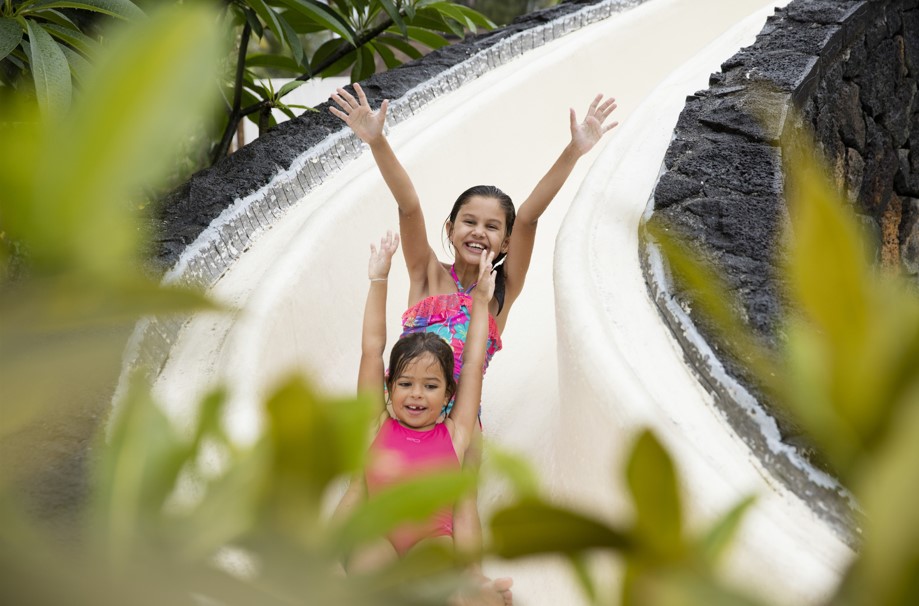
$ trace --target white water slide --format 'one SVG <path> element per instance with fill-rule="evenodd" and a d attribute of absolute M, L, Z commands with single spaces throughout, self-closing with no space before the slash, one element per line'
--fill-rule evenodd
<path fill-rule="evenodd" d="M 749 45 L 779 2 L 760 0 L 650 0 L 528 52 L 443 95 L 389 130 L 391 142 L 414 180 L 428 216 L 431 242 L 441 242 L 440 224 L 457 194 L 473 184 L 494 183 L 520 202 L 568 141 L 568 107 L 582 113 L 598 91 L 617 97 L 619 126 L 580 164 L 541 221 L 528 281 L 503 334 L 504 350 L 496 356 L 485 380 L 483 420 L 487 439 L 530 460 L 550 497 L 616 521 L 629 516 L 622 472 L 624 457 L 639 429 L 650 426 L 675 458 L 692 527 L 701 528 L 749 493 L 759 496 L 727 558 L 728 576 L 782 604 L 812 604 L 829 595 L 853 554 L 811 509 L 770 476 L 719 413 L 694 376 L 647 293 L 638 259 L 638 226 L 686 95 L 707 86 L 708 75 L 741 47 Z M 240 310 L 235 314 L 197 316 L 181 330 L 154 390 L 178 424 L 186 423 L 191 405 L 216 382 L 228 385 L 232 393 L 228 422 L 240 440 L 251 437 L 259 425 L 257 401 L 281 378 L 295 371 L 307 374 L 319 389 L 338 394 L 351 392 L 355 385 L 369 243 L 397 225 L 397 208 L 367 152 L 313 189 L 244 252 L 211 289 L 212 296 Z M 575 605 L 585 602 L 567 567 L 551 557 L 522 562 L 488 561 L 486 571 L 493 576 L 513 575 L 518 605 Z M 390 335 L 398 335 L 408 284 L 404 266 L 395 262 L 388 303 Z M 484 520 L 503 499 L 501 487 L 485 485 L 479 498 Z"/>

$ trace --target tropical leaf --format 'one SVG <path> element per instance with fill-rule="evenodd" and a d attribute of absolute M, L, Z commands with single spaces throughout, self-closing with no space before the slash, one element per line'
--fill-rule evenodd
<path fill-rule="evenodd" d="M 355 64 L 351 74 L 351 81 L 356 82 L 364 80 L 372 75 L 376 69 L 374 56 L 371 49 L 366 45 L 361 47 L 357 53 Z"/>
<path fill-rule="evenodd" d="M 276 96 L 279 98 L 284 96 L 306 83 L 305 81 L 301 80 L 294 80 L 284 84 L 278 91 Z"/>
<path fill-rule="evenodd" d="M 246 66 L 250 68 L 259 67 L 265 67 L 287 71 L 299 74 L 302 70 L 302 66 L 286 55 L 270 54 L 252 54 L 247 56 L 246 61 Z"/>
<path fill-rule="evenodd" d="M 23 35 L 22 29 L 19 23 L 12 19 L 4 18 L 0 18 L 0 61 L 4 58 L 19 45 Z"/>
<path fill-rule="evenodd" d="M 375 39 L 376 43 L 390 46 L 406 55 L 411 59 L 417 59 L 422 57 L 423 55 L 420 51 L 405 40 L 396 36 L 394 32 L 390 34 L 384 34 Z"/>
<path fill-rule="evenodd" d="M 405 23 L 397 7 L 389 0 L 379 0 L 379 3 L 388 16 L 403 35 L 407 35 L 408 33 Z"/>
<path fill-rule="evenodd" d="M 277 21 L 283 30 L 285 39 L 294 59 L 297 63 L 302 65 L 304 61 L 304 51 L 299 37 L 297 33 L 284 17 L 283 14 L 276 13 L 276 17 Z"/>
<path fill-rule="evenodd" d="M 534 499 L 525 499 L 518 503 L 497 512 L 491 520 L 493 551 L 501 557 L 514 558 L 550 553 L 575 553 L 595 549 L 608 549 L 627 552 L 633 548 L 633 542 L 627 534 L 613 528 L 604 522 Z"/>
<path fill-rule="evenodd" d="M 69 108 L 72 95 L 72 84 L 69 65 L 65 56 L 59 45 L 54 41 L 49 33 L 41 25 L 29 19 L 27 23 L 31 64 L 37 100 L 42 111 L 52 115 L 58 115 L 63 113 Z"/>
<path fill-rule="evenodd" d="M 384 45 L 376 42 L 369 42 L 368 47 L 383 59 L 384 63 L 388 69 L 401 65 L 401 61 L 397 59 L 391 49 Z"/>
<path fill-rule="evenodd" d="M 216 95 L 216 87 L 199 86 L 201 82 L 213 77 L 221 44 L 212 13 L 183 6 L 181 10 L 158 15 L 157 26 L 130 33 L 122 31 L 111 41 L 118 44 L 93 73 L 72 115 L 49 139 L 42 157 L 56 167 L 55 178 L 39 180 L 29 217 L 31 233 L 42 238 L 41 245 L 34 248 L 37 262 L 48 252 L 58 262 L 93 267 L 98 271 L 119 273 L 124 266 L 131 263 L 140 236 L 134 225 L 129 199 L 137 193 L 141 185 L 164 174 L 172 161 L 158 151 L 181 140 Z M 96 243 L 91 247 L 84 246 L 87 241 Z M 47 221 L 53 215 L 57 221 Z"/>
<path fill-rule="evenodd" d="M 650 431 L 646 430 L 640 434 L 631 453 L 626 472 L 628 484 L 634 502 L 636 515 L 634 530 L 636 538 L 652 558 L 668 561 L 681 557 L 685 548 L 682 530 L 682 511 L 675 469 L 668 454 Z"/>
<path fill-rule="evenodd" d="M 273 8 L 269 7 L 263 0 L 247 0 L 260 19 L 276 37 L 281 44 L 290 47 L 285 35 L 285 30 L 278 19 L 278 15 Z"/>
<path fill-rule="evenodd" d="M 72 27 L 67 27 L 52 23 L 47 23 L 42 26 L 54 37 L 64 42 L 80 52 L 88 58 L 94 58 L 98 55 L 99 45 L 97 41 L 78 30 Z"/>
<path fill-rule="evenodd" d="M 356 45 L 355 44 L 354 32 L 351 28 L 338 14 L 327 6 L 321 3 L 308 0 L 277 0 L 282 3 L 318 24 L 327 30 L 333 32 L 352 46 Z"/>
<path fill-rule="evenodd" d="M 24 15 L 34 13 L 48 9 L 66 8 L 79 9 L 103 13 L 111 16 L 129 20 L 136 20 L 144 17 L 144 13 L 134 4 L 128 0 L 40 0 L 20 12 Z"/>
<path fill-rule="evenodd" d="M 434 32 L 417 27 L 411 26 L 407 26 L 407 34 L 409 38 L 425 45 L 432 49 L 437 49 L 448 45 L 449 43 L 444 37 Z"/>

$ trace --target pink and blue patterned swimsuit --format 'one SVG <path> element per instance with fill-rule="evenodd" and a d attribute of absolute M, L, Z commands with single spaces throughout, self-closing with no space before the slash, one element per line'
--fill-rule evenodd
<path fill-rule="evenodd" d="M 464 290 L 452 265 L 450 272 L 457 288 L 457 293 L 433 295 L 423 299 L 408 309 L 402 316 L 403 336 L 420 332 L 432 332 L 440 336 L 451 345 L 454 353 L 454 378 L 458 381 L 462 367 L 462 355 L 471 316 L 472 300 L 471 291 L 476 287 L 475 283 Z M 494 317 L 489 315 L 485 362 L 482 370 L 483 376 L 494 354 L 503 347 Z M 453 405 L 453 399 L 447 404 L 445 412 L 449 413 Z"/>

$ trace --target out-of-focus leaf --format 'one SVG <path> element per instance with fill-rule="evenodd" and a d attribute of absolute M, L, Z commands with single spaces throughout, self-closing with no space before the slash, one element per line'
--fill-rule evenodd
<path fill-rule="evenodd" d="M 780 391 L 779 375 L 774 357 L 764 346 L 758 343 L 730 303 L 736 299 L 729 294 L 730 290 L 715 270 L 687 245 L 685 240 L 668 225 L 655 217 L 646 225 L 648 233 L 657 241 L 674 274 L 680 278 L 693 292 L 695 303 L 702 313 L 709 318 L 725 338 L 727 345 L 732 348 L 734 354 L 752 370 L 771 394 Z"/>
<path fill-rule="evenodd" d="M 0 18 L 0 59 L 4 58 L 13 50 L 18 46 L 22 38 L 23 33 L 20 24 L 13 20 L 6 18 Z"/>
<path fill-rule="evenodd" d="M 854 599 L 845 602 L 845 594 L 839 596 L 839 603 L 879 606 L 893 606 L 919 603 L 919 494 L 919 414 L 919 377 L 914 376 L 912 390 L 904 393 L 901 400 L 895 403 L 897 412 L 891 425 L 891 431 L 874 456 L 865 457 L 855 478 L 855 489 L 865 510 L 865 541 L 861 549 L 861 556 L 843 587 Z"/>
<path fill-rule="evenodd" d="M 135 20 L 143 18 L 144 14 L 138 7 L 128 0 L 39 0 L 23 11 L 22 14 L 27 14 L 42 11 L 53 8 L 69 8 L 93 11 L 128 20 Z"/>
<path fill-rule="evenodd" d="M 355 46 L 354 33 L 347 23 L 334 11 L 322 3 L 309 0 L 279 0 L 294 10 L 309 18 L 328 30 L 336 34 L 351 45 Z"/>
<path fill-rule="evenodd" d="M 352 515 L 342 524 L 335 542 L 342 550 L 346 551 L 367 540 L 379 537 L 402 523 L 424 521 L 443 508 L 450 507 L 473 490 L 476 484 L 476 477 L 472 474 L 461 471 L 453 472 L 442 471 L 434 473 L 421 475 L 389 488 L 372 497 L 356 508 Z"/>
<path fill-rule="evenodd" d="M 539 490 L 539 481 L 531 466 L 523 458 L 508 451 L 500 449 L 494 445 L 489 445 L 488 450 L 487 467 L 509 481 L 518 498 L 535 497 Z"/>
<path fill-rule="evenodd" d="M 604 522 L 534 499 L 528 499 L 496 513 L 491 522 L 493 549 L 500 557 L 515 558 L 548 553 L 574 553 L 595 549 L 610 549 L 627 552 L 633 548 L 632 540 L 628 535 L 611 527 Z"/>
<path fill-rule="evenodd" d="M 292 379 L 284 384 L 267 402 L 268 434 L 274 449 L 271 463 L 273 484 L 272 489 L 276 503 L 284 509 L 276 513 L 280 523 L 289 524 L 290 528 L 302 527 L 291 518 L 300 518 L 306 524 L 310 517 L 318 514 L 321 497 L 331 481 L 339 477 L 352 474 L 362 467 L 367 445 L 368 429 L 373 416 L 374 407 L 369 399 L 335 400 L 321 398 L 299 379 Z"/>
<path fill-rule="evenodd" d="M 575 576 L 586 595 L 590 604 L 598 604 L 598 593 L 596 585 L 592 576 L 585 557 L 582 553 L 569 554 L 568 559 L 574 571 Z"/>
<path fill-rule="evenodd" d="M 117 414 L 110 432 L 108 448 L 100 448 L 101 456 L 98 464 L 93 509 L 95 528 L 106 552 L 111 556 L 112 563 L 116 564 L 135 551 L 145 540 L 144 532 L 149 530 L 166 498 L 172 491 L 181 468 L 188 462 L 189 449 L 177 435 L 140 383 L 135 381 Z"/>
<path fill-rule="evenodd" d="M 682 511 L 675 469 L 668 454 L 650 431 L 646 430 L 640 434 L 632 451 L 627 467 L 626 476 L 635 507 L 635 522 L 633 533 L 651 557 L 667 561 L 677 559 L 683 555 L 685 548 L 682 532 Z"/>
<path fill-rule="evenodd" d="M 699 544 L 699 550 L 704 560 L 711 566 L 716 565 L 735 535 L 747 511 L 756 500 L 754 496 L 749 496 L 739 502 L 733 507 L 706 532 Z"/>
<path fill-rule="evenodd" d="M 42 111 L 52 116 L 57 116 L 67 111 L 70 105 L 72 93 L 72 85 L 69 64 L 60 47 L 42 26 L 31 20 L 27 20 L 31 64 L 37 100 Z"/>
<path fill-rule="evenodd" d="M 636 579 L 632 587 L 634 592 L 627 600 L 623 600 L 623 606 L 642 606 L 646 605 L 663 606 L 763 606 L 764 602 L 739 591 L 729 588 L 712 578 L 698 575 L 688 571 L 677 569 L 655 571 L 651 574 L 645 574 Z"/>
<path fill-rule="evenodd" d="M 150 26 L 119 32 L 112 41 L 112 49 L 100 63 L 69 118 L 44 140 L 43 162 L 55 167 L 55 179 L 37 178 L 34 197 L 20 208 L 16 228 L 29 234 L 34 262 L 52 266 L 79 265 L 100 274 L 130 272 L 139 238 L 129 201 L 142 185 L 162 176 L 170 167 L 171 157 L 160 152 L 180 141 L 216 96 L 216 87 L 202 87 L 199 83 L 213 77 L 214 66 L 222 52 L 214 14 L 199 5 L 163 12 Z"/>

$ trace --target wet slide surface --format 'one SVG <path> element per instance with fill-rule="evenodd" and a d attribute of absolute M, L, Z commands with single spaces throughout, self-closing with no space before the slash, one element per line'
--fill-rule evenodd
<path fill-rule="evenodd" d="M 388 132 L 392 144 L 413 179 L 425 209 L 432 244 L 444 241 L 440 228 L 457 194 L 474 184 L 491 182 L 521 202 L 568 141 L 568 107 L 575 107 L 580 118 L 597 91 L 617 97 L 619 126 L 580 164 L 540 222 L 535 250 L 526 286 L 503 333 L 504 350 L 495 357 L 485 381 L 483 420 L 487 439 L 530 460 L 551 497 L 616 521 L 629 515 L 622 477 L 623 457 L 638 429 L 651 426 L 672 453 L 682 478 L 686 508 L 693 527 L 700 527 L 749 494 L 759 496 L 728 559 L 729 574 L 782 603 L 815 603 L 831 590 L 852 554 L 821 519 L 768 475 L 722 418 L 683 361 L 683 357 L 648 296 L 638 260 L 637 230 L 685 96 L 706 86 L 709 74 L 741 47 L 750 44 L 777 3 L 760 0 L 651 0 L 531 51 L 442 96 Z M 398 230 L 396 207 L 370 156 L 364 153 L 303 198 L 242 254 L 210 291 L 238 312 L 196 316 L 181 331 L 154 390 L 179 425 L 187 421 L 193 402 L 214 384 L 227 384 L 232 393 L 228 422 L 239 440 L 251 439 L 259 425 L 257 402 L 279 379 L 293 372 L 305 372 L 318 388 L 336 394 L 353 392 L 357 369 L 369 243 L 388 229 Z M 521 563 L 487 562 L 486 573 L 514 577 L 517 604 L 577 604 L 585 602 L 566 566 L 550 557 Z M 394 262 L 388 301 L 389 335 L 398 335 L 409 286 L 404 266 Z M 505 497 L 499 485 L 485 484 L 479 503 L 484 519 Z M 615 565 L 605 559 L 597 563 L 615 583 Z"/>

